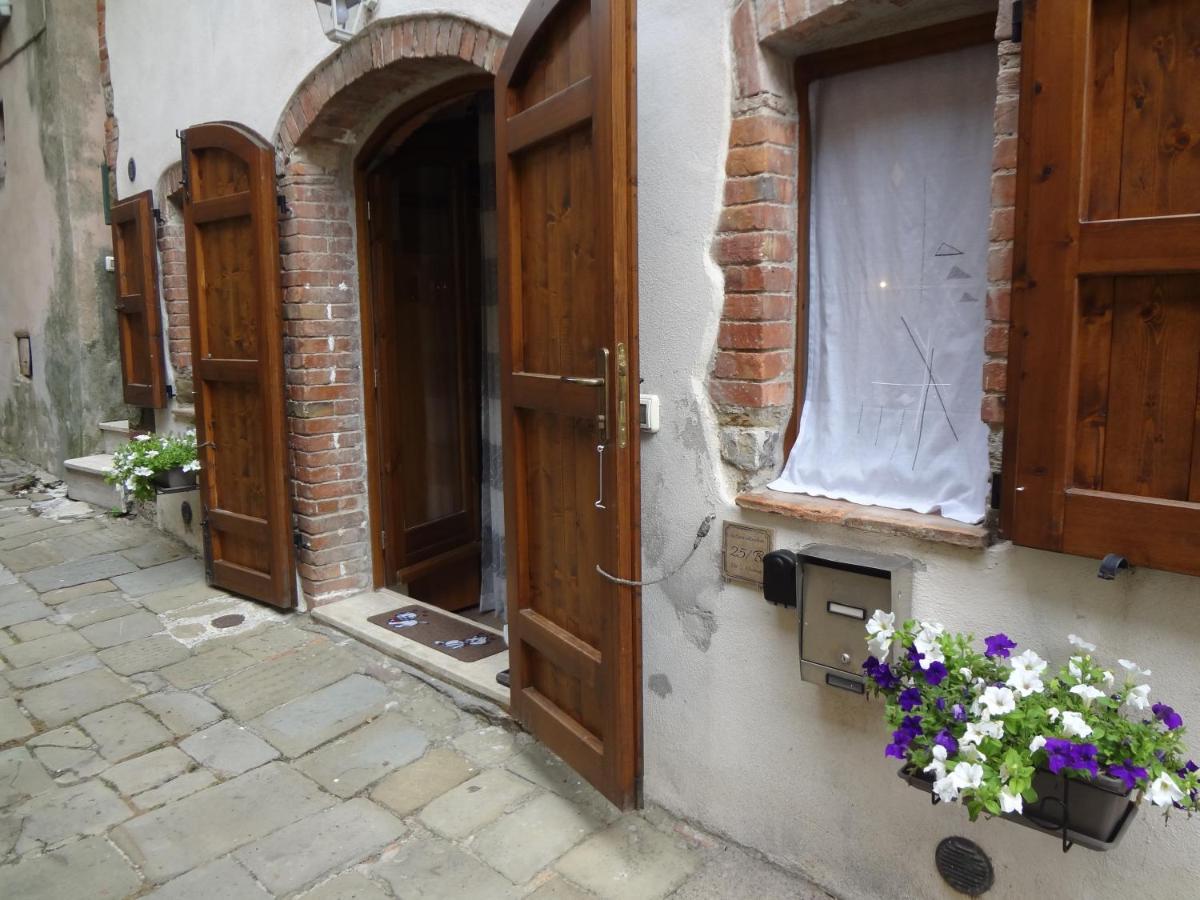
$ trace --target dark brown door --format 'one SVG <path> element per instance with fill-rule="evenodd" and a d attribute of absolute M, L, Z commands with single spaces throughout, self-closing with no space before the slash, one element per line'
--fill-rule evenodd
<path fill-rule="evenodd" d="M 206 556 L 212 584 L 280 607 L 294 606 L 294 591 L 282 357 L 282 323 L 274 155 L 271 146 L 247 129 L 220 122 L 193 127 L 184 132 L 185 220 L 197 431 L 201 463 L 200 482 L 206 540 Z"/>
<path fill-rule="evenodd" d="M 167 404 L 162 355 L 161 320 L 157 274 L 155 230 L 151 192 L 146 191 L 113 205 L 111 213 L 113 245 L 116 264 L 118 330 L 121 357 L 124 401 L 128 404 L 145 408 L 162 408 Z"/>
<path fill-rule="evenodd" d="M 1014 282 L 1006 517 L 1006 532 L 1019 544 L 1100 558 L 1111 551 L 1141 565 L 1200 574 L 1200 107 L 1200 21 L 1195 0 L 1044 0 L 1028 5 L 1021 108 L 1024 145 L 1019 164 L 1018 221 L 1023 223 Z"/>
<path fill-rule="evenodd" d="M 538 0 L 529 6 L 509 45 L 496 86 L 506 518 L 512 707 L 521 721 L 620 808 L 637 802 L 640 767 L 640 591 L 605 578 L 597 570 L 634 581 L 640 572 L 637 335 L 634 42 L 634 0 Z"/>
<path fill-rule="evenodd" d="M 478 605 L 480 586 L 479 320 L 481 312 L 478 177 L 478 119 L 471 114 L 426 123 L 374 169 L 368 180 L 372 307 L 374 317 L 378 455 L 382 477 L 381 497 L 387 581 L 417 599 L 453 610 Z"/>

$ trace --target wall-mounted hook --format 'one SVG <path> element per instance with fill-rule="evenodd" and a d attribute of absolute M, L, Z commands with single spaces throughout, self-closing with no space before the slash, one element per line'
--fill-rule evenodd
<path fill-rule="evenodd" d="M 1108 553 L 1101 562 L 1098 574 L 1099 578 L 1105 580 L 1114 580 L 1120 570 L 1132 570 L 1126 558 L 1116 553 Z"/>

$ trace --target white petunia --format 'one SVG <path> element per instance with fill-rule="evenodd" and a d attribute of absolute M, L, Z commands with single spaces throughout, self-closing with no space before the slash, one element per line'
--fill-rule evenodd
<path fill-rule="evenodd" d="M 983 766 L 974 763 L 960 762 L 949 775 L 960 791 L 966 789 L 976 789 L 981 786 L 984 776 Z"/>
<path fill-rule="evenodd" d="M 1127 670 L 1130 678 L 1139 676 L 1146 677 L 1150 677 L 1152 673 L 1150 670 L 1143 670 L 1133 661 L 1125 659 L 1119 659 L 1118 663 Z"/>
<path fill-rule="evenodd" d="M 1147 800 L 1155 806 L 1169 806 L 1183 799 L 1184 794 L 1175 781 L 1168 773 L 1163 772 L 1147 786 L 1145 795 Z"/>
<path fill-rule="evenodd" d="M 151 436 L 147 434 L 137 434 L 134 439 L 139 442 L 145 442 L 151 440 Z"/>
<path fill-rule="evenodd" d="M 866 625 L 866 629 L 869 635 L 868 646 L 870 652 L 882 661 L 886 661 L 890 652 L 892 640 L 895 634 L 895 614 L 877 609 Z"/>
<path fill-rule="evenodd" d="M 1051 722 L 1057 721 L 1061 714 L 1057 707 L 1050 707 L 1047 711 L 1048 716 Z"/>
<path fill-rule="evenodd" d="M 1041 693 L 1044 689 L 1044 684 L 1036 672 L 1026 669 L 1013 669 L 1006 683 L 1021 697 L 1027 697 L 1035 693 Z"/>
<path fill-rule="evenodd" d="M 948 755 L 945 747 L 939 744 L 933 746 L 931 751 L 933 759 L 929 765 L 925 767 L 923 771 L 927 773 L 933 772 L 937 781 L 946 777 L 946 771 L 945 764 Z"/>
<path fill-rule="evenodd" d="M 973 671 L 968 667 L 961 667 L 958 671 L 960 675 L 967 679 L 970 679 L 974 677 Z"/>
<path fill-rule="evenodd" d="M 1131 707 L 1140 710 L 1145 710 L 1150 706 L 1148 695 L 1150 691 L 1150 686 L 1146 684 L 1135 686 L 1130 688 L 1125 699 L 1125 703 Z"/>
<path fill-rule="evenodd" d="M 198 471 L 201 467 L 199 460 L 192 460 L 181 465 L 181 470 L 185 472 Z"/>
<path fill-rule="evenodd" d="M 998 740 L 1003 737 L 1004 731 L 1003 722 L 986 720 L 978 722 L 969 722 L 963 736 L 960 740 L 961 745 L 974 745 L 989 737 L 994 738 Z"/>
<path fill-rule="evenodd" d="M 1070 634 L 1068 637 L 1068 641 L 1073 645 L 1086 652 L 1092 652 L 1097 649 L 1096 645 L 1089 642 L 1074 634 Z"/>
<path fill-rule="evenodd" d="M 987 756 L 980 751 L 976 745 L 972 744 L 961 744 L 958 756 L 963 759 L 970 762 L 983 762 L 987 761 Z"/>
<path fill-rule="evenodd" d="M 1093 701 L 1098 698 L 1105 696 L 1105 692 L 1086 684 L 1079 684 L 1070 688 L 1070 692 L 1083 698 L 1085 707 L 1090 707 Z"/>
<path fill-rule="evenodd" d="M 983 704 L 991 715 L 1002 716 L 1013 711 L 1017 707 L 1013 691 L 1007 687 L 990 686 L 985 690 L 981 699 Z"/>
<path fill-rule="evenodd" d="M 951 776 L 946 776 L 937 780 L 933 785 L 933 791 L 942 802 L 951 802 L 957 799 L 959 790 L 954 780 Z"/>
<path fill-rule="evenodd" d="M 153 458 L 159 455 L 159 451 L 155 450 L 147 450 L 145 454 L 146 458 Z"/>
<path fill-rule="evenodd" d="M 1046 670 L 1048 663 L 1037 655 L 1034 651 L 1028 649 L 1021 654 L 1012 658 L 1011 663 L 1014 669 L 1021 669 L 1031 671 L 1036 674 L 1040 674 Z"/>
<path fill-rule="evenodd" d="M 144 466 L 140 466 L 135 468 L 133 471 L 135 475 L 143 477 L 151 477 L 154 473 L 152 469 Z"/>
<path fill-rule="evenodd" d="M 1062 727 L 1064 732 L 1067 736 L 1071 736 L 1085 738 L 1091 734 L 1093 729 L 1084 720 L 1081 713 L 1072 711 L 1067 711 L 1062 713 Z"/>
<path fill-rule="evenodd" d="M 1083 674 L 1079 664 L 1082 660 L 1082 657 L 1071 657 L 1068 663 L 1068 671 L 1074 678 L 1081 679 Z"/>
<path fill-rule="evenodd" d="M 1009 813 L 1023 813 L 1023 797 L 1018 793 L 1010 793 L 1006 787 L 1000 791 L 999 798 L 1000 805 L 1002 812 Z"/>
<path fill-rule="evenodd" d="M 1115 682 L 1114 674 L 1111 671 L 1105 670 L 1102 675 L 1102 680 L 1105 686 L 1106 690 L 1112 690 Z"/>
<path fill-rule="evenodd" d="M 1046 745 L 1047 740 L 1044 736 L 1038 735 L 1033 738 L 1030 743 L 1029 748 L 1030 754 L 1035 753 Z"/>

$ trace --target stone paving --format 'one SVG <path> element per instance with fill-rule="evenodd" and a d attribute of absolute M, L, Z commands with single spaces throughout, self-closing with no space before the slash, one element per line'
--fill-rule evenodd
<path fill-rule="evenodd" d="M 185 549 L 144 523 L 95 515 L 60 521 L 36 515 L 37 489 L 0 459 L 0 895 L 16 898 L 223 898 L 303 897 L 312 900 L 382 900 L 386 898 L 703 898 L 825 898 L 825 892 L 653 808 L 622 816 L 495 707 L 426 680 L 386 657 L 295 614 L 285 615 L 206 587 L 201 564 Z M 211 620 L 231 615 L 243 620 L 222 630 Z"/>

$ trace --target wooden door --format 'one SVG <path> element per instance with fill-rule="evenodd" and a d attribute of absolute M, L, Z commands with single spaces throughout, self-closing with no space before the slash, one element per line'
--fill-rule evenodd
<path fill-rule="evenodd" d="M 1194 0 L 1044 0 L 1026 5 L 1018 207 L 1019 228 L 1014 289 L 1005 516 L 1006 532 L 1019 544 L 1099 558 L 1117 552 L 1132 563 L 1200 575 L 1200 51 L 1200 20 Z"/>
<path fill-rule="evenodd" d="M 154 215 L 152 193 L 147 191 L 114 204 L 111 211 L 113 245 L 116 268 L 118 329 L 124 400 L 126 404 L 147 408 L 163 408 L 166 404 L 166 387 L 162 355 L 161 314 L 159 303 Z"/>
<path fill-rule="evenodd" d="M 638 589 L 603 577 L 596 569 L 633 581 L 640 573 L 637 332 L 634 34 L 634 0 L 536 0 L 528 8 L 509 45 L 496 86 L 506 520 L 512 707 L 521 721 L 620 808 L 636 803 L 640 780 L 640 597 Z"/>
<path fill-rule="evenodd" d="M 372 306 L 375 338 L 377 447 L 382 477 L 381 500 L 387 580 L 415 598 L 453 611 L 480 604 L 480 500 L 479 383 L 481 310 L 478 175 L 478 119 L 469 115 L 424 125 L 369 175 L 368 187 Z"/>
<path fill-rule="evenodd" d="M 201 464 L 200 481 L 207 566 L 211 584 L 284 608 L 294 605 L 294 591 L 282 355 L 282 322 L 274 155 L 270 144 L 238 125 L 219 123 L 192 127 L 183 134 L 185 226 L 197 428 Z"/>

